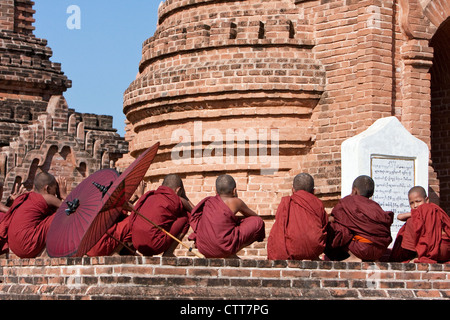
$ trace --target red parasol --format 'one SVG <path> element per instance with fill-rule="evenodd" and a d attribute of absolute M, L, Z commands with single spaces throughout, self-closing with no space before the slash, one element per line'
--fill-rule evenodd
<path fill-rule="evenodd" d="M 157 225 L 134 209 L 133 205 L 129 201 L 145 176 L 153 160 L 157 153 L 160 144 L 157 143 L 148 149 L 135 160 L 121 175 L 113 184 L 106 193 L 103 202 L 102 212 L 109 212 L 115 215 L 123 210 L 130 210 L 144 219 L 179 243 L 184 246 L 192 253 L 192 249 L 164 229 Z M 194 252 L 198 257 L 203 258 L 202 256 Z"/>
<path fill-rule="evenodd" d="M 59 257 L 82 256 L 86 253 L 79 248 L 93 246 L 117 219 L 118 215 L 105 217 L 100 211 L 102 204 L 103 193 L 98 191 L 100 187 L 105 192 L 119 176 L 118 171 L 111 169 L 105 169 L 96 172 L 81 182 L 67 197 L 65 201 L 57 211 L 47 234 L 46 246 L 49 257 Z M 92 235 L 92 225 L 102 225 L 101 230 L 106 229 L 101 235 Z"/>

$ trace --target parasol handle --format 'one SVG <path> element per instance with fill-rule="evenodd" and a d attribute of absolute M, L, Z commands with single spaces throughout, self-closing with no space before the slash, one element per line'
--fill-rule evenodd
<path fill-rule="evenodd" d="M 205 258 L 204 256 L 199 253 L 193 251 L 193 248 L 192 248 L 188 246 L 180 240 L 171 234 L 161 227 L 157 225 L 146 217 L 144 216 L 136 210 L 135 210 L 134 206 L 130 203 L 128 203 L 129 209 L 139 216 L 145 220 L 150 223 L 161 231 L 162 231 L 167 235 L 176 241 L 187 249 L 199 258 Z"/>

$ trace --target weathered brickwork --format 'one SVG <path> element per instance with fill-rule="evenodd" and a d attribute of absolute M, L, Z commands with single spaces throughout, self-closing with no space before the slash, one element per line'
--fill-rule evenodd
<path fill-rule="evenodd" d="M 429 173 L 429 197 L 448 211 L 450 207 L 449 197 L 448 116 L 449 25 L 450 5 L 446 0 L 404 0 L 398 1 L 364 0 L 259 1 L 165 0 L 158 9 L 158 25 L 155 34 L 144 42 L 138 76 L 124 93 L 124 111 L 128 118 L 126 138 L 130 143 L 130 155 L 123 160 L 124 165 L 156 141 L 161 141 L 161 150 L 146 178 L 149 189 L 157 187 L 166 173 L 177 172 L 183 177 L 188 194 L 195 203 L 214 192 L 214 178 L 225 171 L 236 177 L 240 196 L 270 224 L 281 197 L 290 193 L 293 176 L 302 171 L 312 174 L 316 182 L 316 192 L 329 211 L 340 197 L 341 169 L 341 142 L 367 129 L 378 118 L 395 115 L 411 133 L 428 144 L 431 150 Z M 248 156 L 252 149 L 267 145 L 259 140 L 254 146 L 247 137 L 244 145 L 237 145 L 225 135 L 226 130 L 264 130 L 279 129 L 279 170 L 273 174 L 260 174 L 260 164 L 230 162 L 213 163 L 194 159 L 217 146 L 209 133 L 220 132 L 224 138 L 223 145 L 233 145 L 235 155 L 242 147 Z M 173 162 L 173 150 L 181 142 L 192 157 L 192 161 L 179 164 Z M 175 133 L 180 129 L 189 136 L 188 142 Z M 195 121 L 201 122 L 201 128 L 195 126 Z"/>
<path fill-rule="evenodd" d="M 64 92 L 71 87 L 71 82 L 62 72 L 60 64 L 51 62 L 52 50 L 48 47 L 46 40 L 36 38 L 33 34 L 33 1 L 26 0 L 2 1 L 0 5 L 0 171 L 0 179 L 5 185 L 5 198 L 18 183 L 24 183 L 30 190 L 37 170 L 44 170 L 67 178 L 69 191 L 90 174 L 102 168 L 114 166 L 116 161 L 128 152 L 128 144 L 116 132 L 112 125 L 112 117 L 92 114 L 79 113 L 69 108 L 63 96 Z"/>
<path fill-rule="evenodd" d="M 180 173 L 185 179 L 186 190 L 195 203 L 214 192 L 214 181 L 218 174 L 225 171 L 233 174 L 237 181 L 240 195 L 263 216 L 273 216 L 280 197 L 289 193 L 291 170 L 301 168 L 302 156 L 309 151 L 313 143 L 314 131 L 311 116 L 325 88 L 325 69 L 313 54 L 313 30 L 307 19 L 300 17 L 298 9 L 293 2 L 273 1 L 204 1 L 188 2 L 166 1 L 159 9 L 159 26 L 154 36 L 144 42 L 139 75 L 124 94 L 124 110 L 135 134 L 133 138 L 129 137 L 131 155 L 136 156 L 153 141 L 161 141 L 161 150 L 148 178 L 152 188 L 158 185 L 165 174 L 172 172 Z M 223 138 L 223 145 L 231 146 L 220 160 L 222 164 L 208 162 L 206 158 L 176 166 L 172 164 L 172 150 L 179 141 L 172 135 L 176 129 L 186 130 L 192 137 L 189 151 L 195 158 L 198 153 L 204 156 L 214 138 L 207 137 L 211 129 Z M 270 156 L 275 149 L 274 129 L 278 129 L 279 138 L 277 172 L 272 175 L 261 175 L 260 168 L 266 166 L 259 157 L 253 164 L 248 156 L 242 164 L 235 157 L 225 158 L 230 149 L 233 155 L 243 152 L 248 155 L 255 150 L 260 157 L 259 149 L 262 145 Z M 239 130 L 244 134 L 244 144 L 238 146 Z M 267 144 L 261 144 L 260 133 L 266 134 Z M 201 122 L 202 129 L 195 125 L 195 121 Z M 257 144 L 250 145 L 257 138 Z"/>
<path fill-rule="evenodd" d="M 448 131 L 450 126 L 450 21 L 446 21 L 436 33 L 431 42 L 434 52 L 433 66 L 431 70 L 432 78 L 431 93 L 432 91 L 431 110 L 432 116 L 431 127 L 431 157 L 443 192 L 440 195 L 441 205 L 446 208 L 450 208 L 450 194 L 448 191 L 450 188 L 450 154 L 449 152 L 450 148 L 449 135 Z"/>
<path fill-rule="evenodd" d="M 430 195 L 448 210 L 450 201 L 446 194 L 450 185 L 447 156 L 449 88 L 449 6 L 447 0 L 279 0 L 166 0 L 159 8 L 158 28 L 154 36 L 145 41 L 138 76 L 125 93 L 126 141 L 118 136 L 112 125 L 112 117 L 78 113 L 68 107 L 63 94 L 71 85 L 58 64 L 50 62 L 51 52 L 46 41 L 33 36 L 33 2 L 26 0 L 2 0 L 0 4 L 0 178 L 6 182 L 6 194 L 17 183 L 30 184 L 37 169 L 68 177 L 70 185 L 75 185 L 88 175 L 101 168 L 113 166 L 123 169 L 143 150 L 157 141 L 161 142 L 161 149 L 146 179 L 149 189 L 158 186 L 166 173 L 177 172 L 182 176 L 188 194 L 194 202 L 214 193 L 214 183 L 218 173 L 229 172 L 237 179 L 239 195 L 264 218 L 268 236 L 280 197 L 290 193 L 292 177 L 302 170 L 315 176 L 317 193 L 329 210 L 340 196 L 340 144 L 346 139 L 364 130 L 380 117 L 396 115 L 412 133 L 430 145 Z M 8 259 L 0 259 L 0 299 L 71 299 L 76 300 L 137 299 L 450 299 L 449 264 L 362 263 L 321 261 L 268 261 L 265 241 L 253 244 L 238 254 L 245 259 L 198 259 L 181 247 L 174 252 L 179 258 L 129 256 L 19 259 L 10 253 Z M 235 156 L 243 149 L 247 163 L 195 161 L 199 154 L 205 156 L 210 150 L 213 135 L 224 136 Z M 261 163 L 248 163 L 253 150 L 265 147 L 268 154 L 279 152 L 278 171 L 269 175 L 261 173 Z M 179 141 L 187 144 L 193 162 L 173 165 L 172 152 Z M 178 128 L 189 134 L 190 141 L 173 140 L 173 134 Z M 238 129 L 244 130 L 245 144 L 236 144 Z M 279 143 L 272 142 L 270 129 L 278 129 Z M 131 152 L 121 159 L 129 143 Z"/>
<path fill-rule="evenodd" d="M 157 300 L 172 299 L 277 299 L 351 299 L 355 300 L 370 299 L 393 299 L 397 300 L 430 299 L 449 299 L 450 295 L 449 265 L 437 264 L 365 263 L 313 261 L 287 261 L 216 259 L 143 257 L 125 256 L 91 258 L 68 258 L 52 259 L 48 258 L 0 260 L 0 296 L 1 300 L 12 299 L 41 299 L 48 300 L 65 299 L 82 300 L 137 299 Z"/>

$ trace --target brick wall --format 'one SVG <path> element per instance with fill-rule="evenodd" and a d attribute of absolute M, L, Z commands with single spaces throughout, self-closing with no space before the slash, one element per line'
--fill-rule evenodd
<path fill-rule="evenodd" d="M 36 112 L 32 109 L 26 110 L 26 106 L 35 106 L 26 101 L 22 102 L 17 109 L 29 115 L 30 120 L 26 121 L 18 114 L 13 118 L 0 120 L 0 137 L 5 139 L 5 145 L 0 150 L 0 159 L 3 163 L 0 169 L 0 179 L 4 179 L 6 198 L 17 183 L 25 183 L 26 188 L 31 189 L 35 175 L 40 169 L 57 176 L 66 177 L 69 192 L 86 177 L 99 169 L 114 167 L 117 160 L 128 151 L 128 145 L 117 133 L 112 127 L 112 117 L 90 114 L 78 113 L 68 107 L 63 96 L 53 96 L 48 103 L 42 102 L 37 105 L 45 107 L 44 111 Z M 12 103 L 5 101 L 5 106 L 12 107 Z"/>
<path fill-rule="evenodd" d="M 356 300 L 369 299 L 450 299 L 449 265 L 437 264 L 363 263 L 312 261 L 285 261 L 214 259 L 114 256 L 112 257 L 78 258 L 68 258 L 8 259 L 0 260 L 0 296 L 1 300 L 14 299 L 87 299 L 215 299 L 352 299 Z"/>
<path fill-rule="evenodd" d="M 8 30 L 12 31 L 14 28 L 14 0 L 3 0 L 0 4 L 0 30 Z"/>
<path fill-rule="evenodd" d="M 440 205 L 448 212 L 450 212 L 450 156 L 449 152 L 450 148 L 449 137 L 450 115 L 450 25 L 450 21 L 445 21 L 431 40 L 431 45 L 434 50 L 434 55 L 433 66 L 430 71 L 431 77 L 431 147 L 431 158 L 439 180 L 441 190 Z"/>
<path fill-rule="evenodd" d="M 251 208 L 258 211 L 261 216 L 273 216 L 280 199 L 291 191 L 292 169 L 299 170 L 305 154 L 309 152 L 314 138 L 311 117 L 325 86 L 324 69 L 313 53 L 313 30 L 308 21 L 294 3 L 283 1 L 165 1 L 160 8 L 158 28 L 154 36 L 144 42 L 138 77 L 124 93 L 124 111 L 133 129 L 126 132 L 130 145 L 130 155 L 134 157 L 156 141 L 161 142 L 161 148 L 146 179 L 150 188 L 156 187 L 167 173 L 179 173 L 184 179 L 188 195 L 195 203 L 214 192 L 214 180 L 220 173 L 230 173 L 236 178 L 240 194 Z M 191 161 L 174 164 L 172 151 L 179 142 L 186 142 L 186 150 L 192 157 Z M 262 163 L 261 147 L 270 155 L 278 153 L 277 163 Z M 278 170 L 272 175 L 261 174 L 261 168 L 270 168 L 270 164 Z M 189 141 L 180 141 L 180 137 L 173 134 L 180 129 L 187 133 Z M 240 151 L 247 155 L 242 164 L 236 157 Z M 254 150 L 258 156 L 253 163 L 248 156 Z M 273 129 L 277 130 L 279 141 L 271 134 Z M 244 137 L 242 145 L 238 137 L 241 131 Z M 267 137 L 267 143 L 262 142 L 261 135 Z M 198 155 L 203 156 L 199 161 L 193 159 Z M 201 123 L 201 129 L 194 123 Z"/>

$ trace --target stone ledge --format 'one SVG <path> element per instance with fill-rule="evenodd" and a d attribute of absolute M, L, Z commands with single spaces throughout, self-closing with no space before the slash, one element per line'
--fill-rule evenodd
<path fill-rule="evenodd" d="M 238 259 L 212 259 L 118 256 L 107 257 L 15 259 L 0 259 L 0 299 L 13 300 L 35 299 L 54 300 L 95 300 L 118 299 L 124 300 L 211 299 L 254 299 L 282 300 L 315 299 L 338 300 L 342 299 L 361 300 L 387 299 L 402 300 L 425 299 L 450 299 L 449 264 L 379 263 L 369 263 L 318 261 L 281 261 Z"/>

